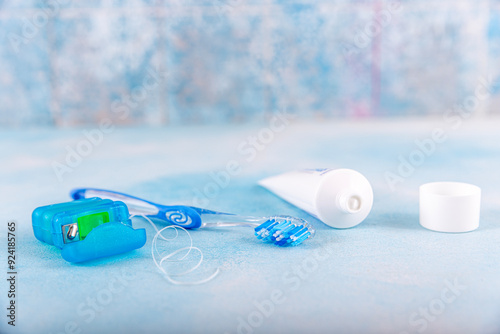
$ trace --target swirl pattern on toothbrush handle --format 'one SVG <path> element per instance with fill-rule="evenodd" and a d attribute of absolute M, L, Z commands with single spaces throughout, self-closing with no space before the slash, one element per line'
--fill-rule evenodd
<path fill-rule="evenodd" d="M 193 222 L 190 216 L 181 211 L 176 210 L 174 211 L 169 211 L 165 213 L 165 215 L 167 219 L 168 220 L 174 224 L 179 225 L 189 225 Z"/>

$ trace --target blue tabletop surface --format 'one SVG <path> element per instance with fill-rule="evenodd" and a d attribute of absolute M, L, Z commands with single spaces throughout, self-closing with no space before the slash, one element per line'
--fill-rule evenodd
<path fill-rule="evenodd" d="M 1 333 L 378 333 L 500 333 L 500 140 L 499 121 L 467 121 L 456 130 L 437 118 L 425 121 L 293 123 L 266 143 L 253 156 L 237 148 L 249 147 L 249 136 L 258 136 L 266 124 L 225 127 L 137 128 L 115 129 L 92 146 L 89 154 L 58 178 L 53 166 L 55 161 L 64 165 L 68 150 L 76 149 L 85 139 L 84 129 L 68 130 L 7 130 L 0 133 L 2 160 L 0 167 L 1 189 L 1 266 L 6 274 L 7 222 L 16 221 L 17 278 L 16 327 L 8 326 L 6 319 L 8 281 L 2 279 L 0 285 L 2 313 L 0 328 Z M 289 213 L 308 220 L 318 229 L 315 238 L 293 248 L 282 248 L 259 242 L 248 227 L 192 231 L 193 244 L 204 252 L 204 261 L 198 270 L 180 280 L 199 280 L 219 268 L 221 273 L 208 283 L 194 286 L 178 286 L 166 281 L 151 259 L 151 241 L 155 231 L 145 222 L 134 217 L 134 226 L 147 228 L 148 241 L 143 248 L 126 254 L 81 264 L 71 264 L 62 260 L 59 249 L 36 240 L 31 229 L 31 213 L 35 207 L 69 200 L 68 192 L 74 187 L 101 187 L 129 193 L 163 203 L 203 204 L 211 209 L 257 216 Z M 347 230 L 334 230 L 256 185 L 260 178 L 305 167 L 339 167 L 357 169 L 371 181 L 375 196 L 372 212 L 361 225 Z M 418 222 L 418 185 L 433 181 L 462 181 L 480 186 L 483 192 L 480 228 L 474 232 L 461 234 L 436 233 L 422 228 Z M 399 159 L 406 159 L 419 148 L 415 141 L 430 139 L 435 128 L 443 128 L 447 140 L 436 144 L 420 164 L 391 187 L 386 179 L 387 172 L 398 173 Z M 242 169 L 224 187 L 214 186 L 213 173 L 224 171 L 230 160 L 236 160 Z M 158 246 L 167 253 L 187 245 L 189 240 L 181 234 L 176 241 Z"/>

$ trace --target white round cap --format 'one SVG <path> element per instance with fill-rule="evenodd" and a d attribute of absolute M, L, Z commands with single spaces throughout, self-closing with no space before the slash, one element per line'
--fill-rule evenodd
<path fill-rule="evenodd" d="M 442 232 L 465 232 L 472 231 L 478 228 L 480 216 L 480 209 L 481 189 L 477 186 L 465 183 L 453 182 L 435 182 L 422 185 L 419 190 L 420 195 L 420 224 L 424 227 L 431 230 Z"/>

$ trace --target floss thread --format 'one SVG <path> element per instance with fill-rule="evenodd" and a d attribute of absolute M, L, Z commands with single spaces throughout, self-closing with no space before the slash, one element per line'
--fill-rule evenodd
<path fill-rule="evenodd" d="M 198 285 L 206 283 L 215 278 L 221 270 L 218 268 L 210 275 L 204 279 L 192 282 L 179 280 L 172 278 L 175 276 L 177 277 L 184 276 L 198 269 L 203 262 L 204 258 L 202 250 L 195 246 L 193 246 L 193 241 L 189 232 L 184 227 L 173 225 L 167 226 L 159 230 L 155 224 L 145 215 L 131 215 L 130 218 L 134 217 L 142 217 L 151 224 L 156 231 L 156 233 L 152 240 L 151 251 L 152 258 L 157 268 L 163 273 L 165 278 L 171 283 L 177 285 Z M 171 242 L 178 238 L 180 230 L 184 231 L 188 236 L 190 240 L 190 246 L 180 248 L 166 255 L 162 256 L 157 245 L 158 238 L 160 238 L 167 242 Z M 166 264 L 164 268 L 164 263 L 179 262 L 183 261 L 190 254 L 192 250 L 197 251 L 200 255 L 199 261 L 189 270 L 179 273 L 170 273 Z M 176 233 L 173 238 L 167 238 L 161 233 L 168 229 L 174 229 Z M 178 260 L 172 259 L 174 256 L 187 250 L 186 254 L 179 259 Z"/>

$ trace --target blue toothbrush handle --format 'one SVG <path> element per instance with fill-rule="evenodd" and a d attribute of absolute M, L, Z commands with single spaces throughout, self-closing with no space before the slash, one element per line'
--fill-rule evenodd
<path fill-rule="evenodd" d="M 201 213 L 211 213 L 211 211 L 182 205 L 170 206 L 162 205 L 133 196 L 113 191 L 94 188 L 79 188 L 71 191 L 70 196 L 75 200 L 79 199 L 97 197 L 105 199 L 110 199 L 116 201 L 121 201 L 125 203 L 129 209 L 129 213 L 136 215 L 143 215 L 162 220 L 173 225 L 180 226 L 187 229 L 195 229 L 201 227 L 202 224 Z"/>

